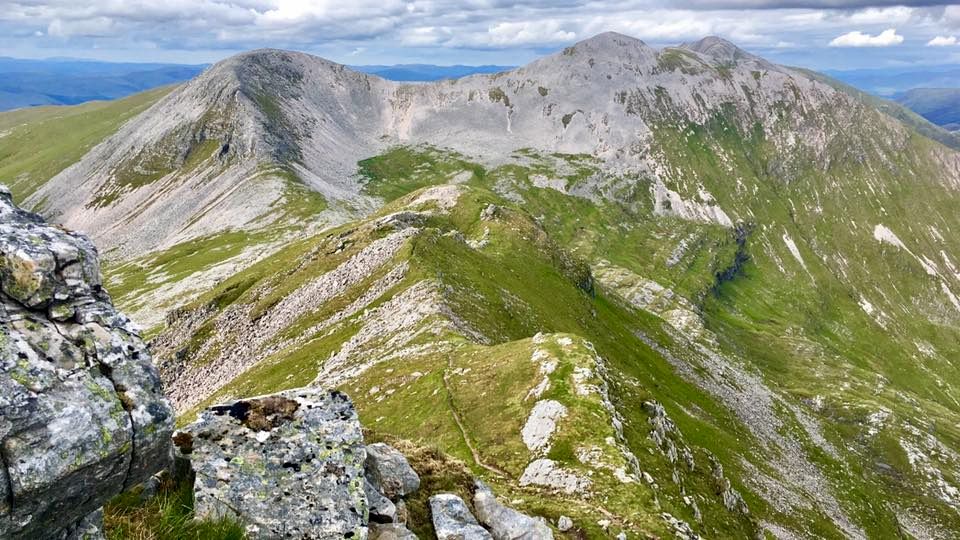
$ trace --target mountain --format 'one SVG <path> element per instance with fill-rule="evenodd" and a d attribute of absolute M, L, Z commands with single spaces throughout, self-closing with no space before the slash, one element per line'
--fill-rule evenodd
<path fill-rule="evenodd" d="M 459 78 L 475 74 L 504 72 L 512 69 L 516 66 L 502 66 L 492 65 L 470 66 L 461 65 L 445 66 L 422 64 L 401 64 L 397 65 L 373 65 L 351 66 L 351 69 L 361 72 L 376 75 L 388 80 L 406 82 L 424 82 Z"/>
<path fill-rule="evenodd" d="M 959 264 L 960 153 L 921 133 L 922 119 L 907 124 L 865 97 L 820 75 L 771 63 L 717 37 L 659 50 L 626 36 L 607 32 L 512 71 L 420 84 L 392 82 L 301 53 L 262 49 L 228 59 L 146 105 L 66 169 L 32 167 L 29 184 L 14 184 L 14 194 L 64 227 L 89 231 L 106 258 L 105 285 L 120 307 L 144 327 L 182 424 L 207 404 L 310 385 L 335 387 L 353 397 L 364 425 L 377 437 L 408 439 L 459 460 L 520 511 L 556 522 L 561 514 L 573 518 L 583 536 L 746 538 L 951 538 L 960 531 Z"/>
<path fill-rule="evenodd" d="M 900 68 L 895 67 L 852 70 L 826 71 L 826 74 L 868 92 L 878 95 L 891 97 L 914 88 L 955 88 L 960 86 L 960 66 L 953 64 L 943 64 L 918 67 Z"/>
<path fill-rule="evenodd" d="M 31 60 L 0 57 L 0 111 L 42 105 L 69 105 L 98 100 L 109 100 L 123 97 L 149 89 L 181 82 L 194 78 L 205 66 L 158 64 L 118 63 L 63 59 Z"/>
<path fill-rule="evenodd" d="M 914 88 L 898 96 L 897 101 L 928 120 L 951 131 L 960 131 L 960 88 Z"/>

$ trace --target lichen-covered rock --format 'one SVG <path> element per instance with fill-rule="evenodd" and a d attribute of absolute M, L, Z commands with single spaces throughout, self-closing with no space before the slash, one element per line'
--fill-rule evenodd
<path fill-rule="evenodd" d="M 0 538 L 53 538 L 96 529 L 97 510 L 109 499 L 168 465 L 173 412 L 161 389 L 160 379 L 145 345 L 128 319 L 113 308 L 109 297 L 102 289 L 97 251 L 87 237 L 46 224 L 41 217 L 16 208 L 7 188 L 0 188 L 0 353 L 0 442 L 5 466 L 0 468 Z"/>
<path fill-rule="evenodd" d="M 465 502 L 456 495 L 448 493 L 442 493 L 430 497 L 429 501 L 431 510 L 432 520 L 436 534 L 438 540 L 493 540 L 491 534 L 479 524 L 477 520 L 470 512 Z"/>
<path fill-rule="evenodd" d="M 474 497 L 474 506 L 478 520 L 487 527 L 495 540 L 553 540 L 553 534 L 548 525 L 541 519 L 536 519 L 501 504 L 487 485 L 478 481 Z"/>
<path fill-rule="evenodd" d="M 179 453 L 189 458 L 196 476 L 194 486 L 196 518 L 237 518 L 243 523 L 250 538 L 366 538 L 368 509 L 364 486 L 364 463 L 366 455 L 357 414 L 349 398 L 341 392 L 304 388 L 212 407 L 203 411 L 198 420 L 174 436 Z"/>
<path fill-rule="evenodd" d="M 420 487 L 420 478 L 409 464 L 405 456 L 397 450 L 383 443 L 375 443 L 367 446 L 366 475 L 370 482 L 382 493 L 392 501 L 415 492 Z"/>
<path fill-rule="evenodd" d="M 371 524 L 368 540 L 417 540 L 417 536 L 403 525 L 396 523 L 391 523 L 387 524 Z"/>

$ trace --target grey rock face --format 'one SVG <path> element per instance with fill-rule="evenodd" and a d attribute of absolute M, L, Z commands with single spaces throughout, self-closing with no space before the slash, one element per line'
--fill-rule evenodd
<path fill-rule="evenodd" d="M 382 443 L 376 443 L 367 446 L 366 475 L 372 485 L 388 498 L 394 500 L 414 492 L 419 488 L 420 482 L 419 477 L 409 464 L 405 456 L 394 448 Z"/>
<path fill-rule="evenodd" d="M 368 503 L 370 521 L 377 523 L 390 523 L 398 521 L 397 514 L 397 506 L 375 488 L 368 480 L 364 479 L 364 490 Z"/>
<path fill-rule="evenodd" d="M 533 518 L 499 503 L 490 488 L 481 482 L 477 482 L 477 489 L 474 495 L 474 506 L 478 520 L 488 528 L 495 540 L 553 540 L 553 534 L 549 527 L 544 521 Z"/>
<path fill-rule="evenodd" d="M 417 536 L 403 525 L 394 523 L 388 524 L 371 524 L 370 529 L 369 540 L 417 540 Z"/>
<path fill-rule="evenodd" d="M 453 494 L 445 493 L 433 496 L 429 499 L 433 524 L 438 540 L 492 540 L 493 536 L 480 525 L 461 498 Z"/>
<path fill-rule="evenodd" d="M 340 392 L 306 388 L 207 408 L 197 421 L 175 435 L 174 440 L 181 454 L 189 457 L 196 475 L 194 487 L 196 517 L 201 518 L 228 517 L 242 521 L 250 538 L 365 538 L 367 534 L 367 498 L 364 492 L 363 468 L 366 455 L 357 414 L 349 398 Z"/>
<path fill-rule="evenodd" d="M 146 347 L 127 318 L 114 310 L 109 297 L 102 289 L 97 251 L 88 238 L 47 224 L 39 216 L 17 209 L 6 187 L 0 190 L 0 359 L 0 440 L 4 466 L 0 468 L 0 538 L 42 538 L 67 536 L 76 530 L 95 530 L 96 512 L 108 499 L 141 482 L 168 464 L 174 412 L 161 391 L 160 380 Z"/>
<path fill-rule="evenodd" d="M 105 538 L 102 531 L 103 517 L 103 510 L 99 509 L 85 517 L 79 522 L 68 529 L 65 536 L 65 540 L 102 540 Z"/>

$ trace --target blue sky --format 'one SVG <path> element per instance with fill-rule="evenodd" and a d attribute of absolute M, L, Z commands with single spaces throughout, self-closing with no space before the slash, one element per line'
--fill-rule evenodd
<path fill-rule="evenodd" d="M 0 55 L 31 58 L 62 56 L 110 60 L 208 63 L 249 48 L 272 47 L 302 50 L 348 64 L 386 64 L 405 63 L 517 65 L 608 29 L 629 34 L 656 46 L 677 44 L 715 33 L 773 61 L 822 69 L 842 69 L 960 63 L 960 6 L 937 0 L 898 3 L 882 0 L 647 0 L 620 1 L 606 0 L 337 0 L 0 0 Z"/>

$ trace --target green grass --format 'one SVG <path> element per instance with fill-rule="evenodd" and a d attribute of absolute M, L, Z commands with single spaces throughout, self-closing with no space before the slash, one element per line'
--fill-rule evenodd
<path fill-rule="evenodd" d="M 119 303 L 128 309 L 138 306 L 140 296 L 161 284 L 181 281 L 239 254 L 242 250 L 258 240 L 258 234 L 244 231 L 231 231 L 187 241 L 163 251 L 147 255 L 138 259 L 116 265 L 108 265 L 104 271 L 106 288 Z"/>
<path fill-rule="evenodd" d="M 34 192 L 48 180 L 79 159 L 94 146 L 113 133 L 125 122 L 143 111 L 171 91 L 172 87 L 164 87 L 113 101 L 95 102 L 74 106 L 59 107 L 55 106 L 24 109 L 0 113 L 0 133 L 4 134 L 0 139 L 0 183 L 6 183 L 11 189 L 17 202 L 22 201 Z"/>
<path fill-rule="evenodd" d="M 483 168 L 467 161 L 458 155 L 426 147 L 419 148 L 397 147 L 382 155 L 364 160 L 359 163 L 359 173 L 364 184 L 364 191 L 371 195 L 377 196 L 389 201 L 422 187 L 448 183 L 459 174 L 465 173 L 468 178 L 475 179 L 483 175 Z"/>
<path fill-rule="evenodd" d="M 695 75 L 708 68 L 695 54 L 683 49 L 675 48 L 666 48 L 658 55 L 657 64 L 658 69 L 665 72 L 674 71 L 680 71 L 685 74 Z"/>
<path fill-rule="evenodd" d="M 229 519 L 215 520 L 195 520 L 193 514 L 193 482 L 185 482 L 179 485 L 168 481 L 162 484 L 155 497 L 146 501 L 141 501 L 140 490 L 136 489 L 121 495 L 109 502 L 104 508 L 104 532 L 107 540 L 243 540 L 245 536 L 242 525 Z"/>
<path fill-rule="evenodd" d="M 503 105 L 509 108 L 511 105 L 509 98 L 505 92 L 499 87 L 494 87 L 489 90 L 488 95 L 491 101 L 498 103 L 503 103 Z"/>

